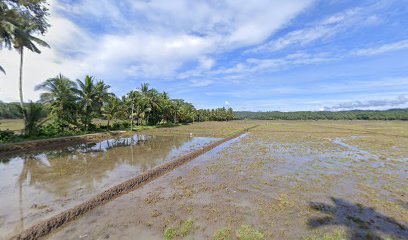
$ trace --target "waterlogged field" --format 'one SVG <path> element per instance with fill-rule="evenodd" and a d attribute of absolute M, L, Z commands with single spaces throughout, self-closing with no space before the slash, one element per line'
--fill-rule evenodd
<path fill-rule="evenodd" d="M 327 121 L 305 122 L 258 121 L 245 123 L 259 126 L 246 134 L 222 145 L 168 174 L 142 187 L 92 211 L 49 236 L 50 239 L 132 239 L 136 237 L 142 239 L 366 239 L 408 239 L 408 122 L 333 122 Z M 227 129 L 230 123 L 204 123 L 183 128 L 165 129 L 155 129 L 155 134 L 160 132 L 182 134 L 194 131 L 203 135 L 216 136 L 223 130 L 214 130 L 208 127 Z M 231 124 L 243 124 L 238 121 Z"/>
<path fill-rule="evenodd" d="M 217 140 L 217 138 L 194 137 L 184 136 L 161 136 L 136 135 L 132 136 L 106 140 L 95 143 L 73 145 L 59 148 L 49 151 L 44 151 L 26 154 L 17 154 L 13 156 L 0 156 L 0 239 L 5 239 L 40 221 L 87 200 L 98 193 L 140 174 L 147 170 L 171 160 Z"/>

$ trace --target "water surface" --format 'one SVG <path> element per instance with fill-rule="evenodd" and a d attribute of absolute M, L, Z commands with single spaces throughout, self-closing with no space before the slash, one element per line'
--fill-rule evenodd
<path fill-rule="evenodd" d="M 6 157 L 0 157 L 0 240 L 13 235 L 39 221 L 47 218 L 90 198 L 100 192 L 156 166 L 215 141 L 218 138 L 210 138 L 179 136 L 161 136 L 135 135 L 127 138 L 123 137 L 101 141 L 96 143 L 80 144 L 57 148 L 53 150 L 27 154 L 18 154 Z"/>

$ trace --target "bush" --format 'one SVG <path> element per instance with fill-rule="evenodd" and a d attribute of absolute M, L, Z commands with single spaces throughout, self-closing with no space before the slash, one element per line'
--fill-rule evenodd
<path fill-rule="evenodd" d="M 14 141 L 17 137 L 13 131 L 9 130 L 0 130 L 0 143 L 3 143 L 10 142 Z"/>
<path fill-rule="evenodd" d="M 117 122 L 113 123 L 111 127 L 110 126 L 110 130 L 123 130 L 130 129 L 130 123 L 126 121 L 122 121 L 124 122 Z"/>
<path fill-rule="evenodd" d="M 46 124 L 48 125 L 41 126 L 41 128 L 39 130 L 39 135 L 42 136 L 51 137 L 58 136 L 59 134 L 59 128 L 54 124 Z"/>

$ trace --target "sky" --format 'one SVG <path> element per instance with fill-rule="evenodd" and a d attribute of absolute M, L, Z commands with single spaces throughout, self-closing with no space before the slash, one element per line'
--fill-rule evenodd
<path fill-rule="evenodd" d="M 332 110 L 407 108 L 408 102 L 408 0 L 255 0 L 251 1 L 241 0 L 140 0 L 54 0 L 49 2 L 51 27 L 43 38 L 51 45 L 50 49 L 44 49 L 40 55 L 26 51 L 24 66 L 24 92 L 26 100 L 38 100 L 41 92 L 35 91 L 34 86 L 60 73 L 73 80 L 82 79 L 88 74 L 109 84 L 116 95 L 121 96 L 147 82 L 152 87 L 169 93 L 171 98 L 182 98 L 200 108 L 231 107 L 235 110 L 252 111 L 269 111 Z M 18 76 L 19 56 L 15 50 L 0 49 L 0 64 L 7 71 L 7 75 L 0 74 L 0 101 L 18 101 Z"/>

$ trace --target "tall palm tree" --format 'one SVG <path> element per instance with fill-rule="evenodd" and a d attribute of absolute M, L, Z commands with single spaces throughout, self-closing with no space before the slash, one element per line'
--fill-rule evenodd
<path fill-rule="evenodd" d="M 163 93 L 159 94 L 159 103 L 161 110 L 161 119 L 163 122 L 167 122 L 171 117 L 171 101 L 169 96 L 167 92 L 161 92 Z"/>
<path fill-rule="evenodd" d="M 157 90 L 153 88 L 154 89 L 149 89 L 149 84 L 147 83 L 142 83 L 140 89 L 139 89 L 141 93 L 144 105 L 145 112 L 147 112 L 147 116 L 146 120 L 147 120 L 146 124 L 148 125 L 150 120 L 151 112 L 154 111 L 158 110 L 160 106 L 158 102 L 158 96 L 159 94 Z"/>
<path fill-rule="evenodd" d="M 49 45 L 44 41 L 38 38 L 31 35 L 32 30 L 28 30 L 30 29 L 28 28 L 23 30 L 19 29 L 16 29 L 15 34 L 14 44 L 14 48 L 19 52 L 20 56 L 19 79 L 19 87 L 20 105 L 22 109 L 23 117 L 25 122 L 27 122 L 27 115 L 25 110 L 24 110 L 23 87 L 23 70 L 24 48 L 26 48 L 38 54 L 42 52 L 36 47 L 35 43 L 44 47 L 49 47 Z"/>
<path fill-rule="evenodd" d="M 122 104 L 120 99 L 113 95 L 114 96 L 111 96 L 107 97 L 106 101 L 102 108 L 102 115 L 104 115 L 107 119 L 108 120 L 107 124 L 107 128 L 109 131 L 110 123 L 110 122 L 122 114 Z"/>
<path fill-rule="evenodd" d="M 96 106 L 98 98 L 98 94 L 97 89 L 94 82 L 94 77 L 87 75 L 84 80 L 84 82 L 77 80 L 78 89 L 76 90 L 75 90 L 78 96 L 80 105 L 81 107 L 83 117 L 82 118 L 82 122 L 84 125 L 86 133 L 87 132 L 90 124 L 91 124 L 93 117 L 94 110 Z"/>
<path fill-rule="evenodd" d="M 42 93 L 40 97 L 40 101 L 46 105 L 44 106 L 50 110 L 50 114 L 54 119 L 59 128 L 59 131 L 62 133 L 65 127 L 69 126 L 69 124 L 76 124 L 76 120 L 77 104 L 76 106 L 77 97 L 74 92 L 76 91 L 76 84 L 72 81 L 66 77 L 60 74 L 53 78 L 48 79 L 44 82 L 36 86 L 35 90 L 45 90 L 46 92 Z"/>
<path fill-rule="evenodd" d="M 48 15 L 48 10 L 45 6 L 45 0 L 31 1 L 11 1 L 3 0 L 0 4 L 0 45 L 10 49 L 13 47 L 17 50 L 20 55 L 19 84 L 19 89 L 20 105 L 25 123 L 27 123 L 27 115 L 24 106 L 23 91 L 22 87 L 23 83 L 23 69 L 24 47 L 36 53 L 42 53 L 37 47 L 36 44 L 45 47 L 50 47 L 45 41 L 33 36 L 34 33 L 39 33 L 44 34 L 49 26 L 46 20 L 46 16 Z M 0 71 L 5 72 L 1 66 Z"/>
<path fill-rule="evenodd" d="M 104 81 L 100 80 L 101 81 L 97 81 L 95 85 L 96 98 L 95 107 L 95 111 L 99 114 L 101 113 L 101 109 L 104 103 L 104 102 L 108 101 L 111 96 L 114 96 L 114 94 L 108 92 L 110 86 L 104 83 Z"/>

